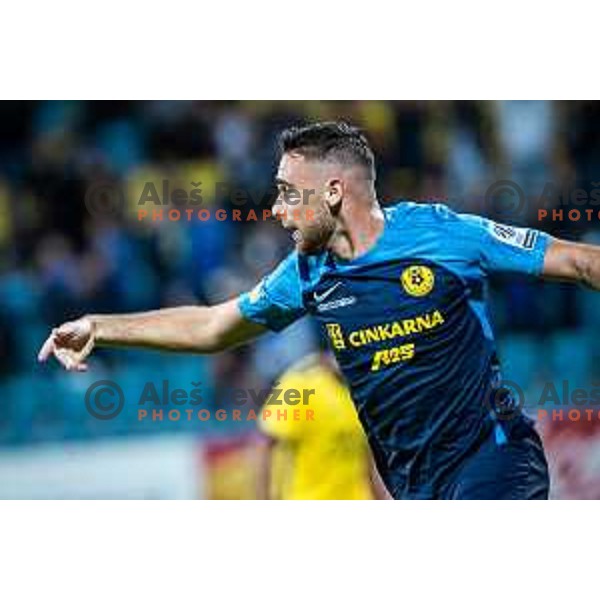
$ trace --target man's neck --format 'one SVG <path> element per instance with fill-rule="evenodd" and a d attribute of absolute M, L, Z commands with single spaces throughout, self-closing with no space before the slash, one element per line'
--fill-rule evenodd
<path fill-rule="evenodd" d="M 384 229 L 384 215 L 379 203 L 375 200 L 368 202 L 348 202 L 343 208 L 338 218 L 338 226 L 332 238 L 330 249 L 335 256 L 343 260 L 352 260 L 367 252 L 376 244 Z"/>

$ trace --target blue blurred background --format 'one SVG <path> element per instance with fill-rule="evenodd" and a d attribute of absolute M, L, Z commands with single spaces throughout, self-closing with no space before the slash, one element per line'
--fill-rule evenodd
<path fill-rule="evenodd" d="M 132 404 L 115 420 L 99 421 L 88 415 L 83 399 L 89 384 L 102 378 L 117 381 L 128 397 L 138 398 L 145 382 L 169 379 L 182 388 L 201 378 L 209 404 L 223 386 L 265 387 L 287 366 L 322 343 L 313 325 L 305 319 L 279 336 L 269 335 L 254 345 L 209 358 L 170 355 L 153 352 L 101 350 L 94 355 L 90 374 L 69 376 L 55 366 L 36 365 L 36 353 L 51 327 L 88 312 L 129 312 L 183 304 L 213 304 L 250 288 L 290 250 L 290 239 L 275 222 L 194 221 L 190 222 L 139 222 L 133 209 L 145 181 L 160 181 L 203 182 L 203 206 L 232 208 L 231 199 L 210 192 L 219 180 L 261 194 L 269 187 L 276 166 L 275 137 L 284 126 L 317 120 L 344 119 L 364 128 L 377 156 L 379 196 L 384 203 L 404 198 L 445 202 L 457 210 L 493 216 L 485 191 L 497 180 L 508 179 L 518 184 L 529 201 L 518 214 L 507 213 L 503 221 L 540 228 L 562 237 L 600 243 L 600 220 L 538 221 L 536 201 L 548 181 L 563 189 L 581 188 L 590 192 L 600 180 L 600 102 L 479 102 L 289 101 L 199 102 L 184 101 L 112 102 L 74 101 L 70 102 L 0 102 L 0 348 L 0 447 L 12 453 L 42 445 L 167 435 L 183 432 L 198 438 L 232 438 L 252 432 L 253 423 L 214 422 L 140 422 Z M 590 386 L 600 379 L 600 346 L 596 332 L 600 323 L 600 295 L 567 285 L 501 277 L 493 281 L 492 312 L 507 377 L 526 390 L 527 399 L 537 398 L 546 381 L 570 380 L 572 386 Z M 109 182 L 126 197 L 124 209 L 113 214 L 90 214 L 83 199 L 97 181 Z"/>

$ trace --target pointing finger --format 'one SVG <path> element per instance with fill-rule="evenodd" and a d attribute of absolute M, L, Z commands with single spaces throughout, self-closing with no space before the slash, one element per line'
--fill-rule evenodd
<path fill-rule="evenodd" d="M 38 354 L 38 361 L 45 362 L 48 358 L 54 351 L 54 333 L 52 333 L 46 340 L 43 345 Z"/>

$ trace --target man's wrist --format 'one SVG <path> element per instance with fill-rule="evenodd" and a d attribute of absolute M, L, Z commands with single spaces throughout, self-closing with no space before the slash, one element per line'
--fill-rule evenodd
<path fill-rule="evenodd" d="M 102 319 L 102 315 L 89 314 L 84 316 L 83 318 L 88 321 L 90 328 L 91 335 L 94 339 L 97 344 L 105 343 L 107 342 L 106 335 L 105 327 L 103 327 L 104 319 Z"/>

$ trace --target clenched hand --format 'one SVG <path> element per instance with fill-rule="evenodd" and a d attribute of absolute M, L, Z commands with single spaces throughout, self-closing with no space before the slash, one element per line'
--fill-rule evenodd
<path fill-rule="evenodd" d="M 53 354 L 66 370 L 73 371 L 86 371 L 88 367 L 85 360 L 93 350 L 95 341 L 94 328 L 90 319 L 82 318 L 74 321 L 68 322 L 53 330 L 51 334 L 44 343 L 38 355 L 38 360 L 43 363 Z"/>

